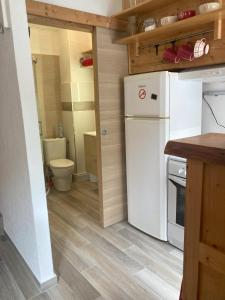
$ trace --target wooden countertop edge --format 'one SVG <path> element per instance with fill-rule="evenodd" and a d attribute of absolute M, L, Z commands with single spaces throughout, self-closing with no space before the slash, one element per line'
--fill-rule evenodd
<path fill-rule="evenodd" d="M 224 149 L 218 141 L 225 141 L 225 134 L 208 134 L 196 137 L 178 140 L 170 141 L 167 144 L 165 150 L 165 154 L 176 156 L 189 159 L 195 160 L 199 160 L 203 162 L 209 163 L 220 164 L 225 165 L 225 142 L 224 145 Z M 201 138 L 204 139 L 204 143 L 206 143 L 207 139 L 211 140 L 215 135 L 215 144 L 211 143 L 207 144 L 201 144 Z"/>

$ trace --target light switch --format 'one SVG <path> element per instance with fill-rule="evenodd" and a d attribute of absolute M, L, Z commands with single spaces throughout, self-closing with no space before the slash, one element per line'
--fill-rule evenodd
<path fill-rule="evenodd" d="M 108 134 L 108 130 L 104 128 L 105 129 L 101 129 L 101 134 L 102 136 L 106 136 Z"/>

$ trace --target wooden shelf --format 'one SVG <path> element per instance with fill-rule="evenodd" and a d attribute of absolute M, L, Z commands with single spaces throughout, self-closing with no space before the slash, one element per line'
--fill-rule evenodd
<path fill-rule="evenodd" d="M 146 12 L 150 12 L 152 10 L 174 3 L 174 0 L 149 0 L 142 3 L 131 8 L 126 9 L 121 12 L 116 14 L 111 17 L 121 19 L 126 21 L 129 16 L 136 16 L 146 14 Z"/>
<path fill-rule="evenodd" d="M 213 30 L 215 21 L 225 18 L 225 9 L 223 8 L 215 11 L 200 15 L 180 21 L 178 21 L 175 23 L 160 27 L 148 32 L 144 32 L 117 40 L 116 43 L 121 44 L 133 44 L 147 41 L 153 44 L 161 43 L 163 40 L 174 39 L 184 36 L 186 34 L 200 32 L 209 29 L 210 24 Z M 144 4 L 147 5 L 150 0 Z M 156 1 L 151 1 L 154 2 Z"/>
<path fill-rule="evenodd" d="M 93 54 L 93 50 L 91 48 L 90 50 L 82 52 L 82 55 Z"/>

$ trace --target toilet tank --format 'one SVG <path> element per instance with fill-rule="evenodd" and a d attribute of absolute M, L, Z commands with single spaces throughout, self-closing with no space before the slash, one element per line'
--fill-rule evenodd
<path fill-rule="evenodd" d="M 65 159 L 66 157 L 66 138 L 58 138 L 54 139 L 44 139 L 43 141 L 44 149 L 44 153 L 45 163 L 48 164 L 52 160 L 61 159 Z"/>

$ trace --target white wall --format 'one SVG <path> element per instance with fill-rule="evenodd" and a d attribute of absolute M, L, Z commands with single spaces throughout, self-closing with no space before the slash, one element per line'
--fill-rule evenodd
<path fill-rule="evenodd" d="M 60 30 L 60 42 L 61 52 L 60 57 L 61 79 L 61 91 L 62 93 L 61 98 L 62 102 L 83 102 L 84 106 L 88 102 L 94 102 L 94 80 L 93 69 L 89 68 L 82 68 L 80 65 L 80 59 L 82 56 L 82 52 L 92 49 L 92 34 L 84 32 L 65 30 Z M 76 111 L 63 111 L 63 120 L 64 132 L 69 142 L 69 159 L 74 160 L 76 166 L 74 171 L 78 174 L 86 174 L 84 150 L 84 132 L 95 131 L 95 111 L 94 110 Z"/>
<path fill-rule="evenodd" d="M 42 0 L 37 2 L 42 2 L 55 5 L 71 8 L 92 13 L 106 16 L 110 16 L 122 10 L 122 0 Z"/>
<path fill-rule="evenodd" d="M 69 30 L 59 30 L 60 48 L 60 58 L 61 92 L 61 99 L 62 103 L 65 102 L 72 102 L 71 74 L 70 53 L 69 34 Z M 67 139 L 67 158 L 75 162 L 74 172 L 77 168 L 76 163 L 75 138 L 75 134 L 73 124 L 73 114 L 72 110 L 68 111 L 63 110 L 62 114 L 63 120 L 63 124 L 64 134 Z"/>
<path fill-rule="evenodd" d="M 203 92 L 210 91 L 210 92 L 217 91 L 225 91 L 225 70 L 224 66 L 220 66 L 216 67 L 210 67 L 206 69 L 201 69 L 193 71 L 187 71 L 179 73 L 179 78 L 182 79 L 194 79 L 192 80 L 201 79 L 203 82 Z M 225 133 L 225 128 L 217 125 L 215 120 L 207 104 L 202 100 L 202 133 L 216 132 L 221 133 Z M 216 96 L 214 95 L 206 95 L 206 99 L 213 110 L 219 123 L 225 126 L 225 95 Z"/>
<path fill-rule="evenodd" d="M 73 31 L 69 31 L 70 57 L 71 72 L 72 94 L 72 102 L 76 103 L 77 102 L 95 102 L 94 87 L 94 79 L 93 68 L 82 68 L 80 65 L 80 59 L 82 56 L 82 52 L 92 49 L 92 34 L 83 32 Z M 96 131 L 95 120 L 95 110 L 87 110 L 83 111 L 73 111 L 73 118 L 75 134 L 76 160 L 77 162 L 77 174 L 85 174 L 86 172 L 85 160 L 84 143 L 84 132 Z"/>
<path fill-rule="evenodd" d="M 212 95 L 208 96 L 204 96 L 212 108 L 219 123 L 225 126 L 225 95 L 216 96 Z M 217 125 L 209 108 L 205 102 L 203 101 L 202 129 L 203 133 L 215 132 L 224 133 L 225 133 L 225 128 L 223 128 Z M 216 91 L 221 90 L 225 91 L 225 81 L 224 81 L 220 83 L 217 81 L 218 82 L 205 83 L 203 87 L 204 91 Z"/>
<path fill-rule="evenodd" d="M 54 278 L 49 229 L 41 153 L 34 85 L 32 70 L 31 55 L 29 44 L 28 29 L 26 18 L 25 0 L 9 0 L 11 20 L 11 30 L 7 31 L 4 35 L 0 34 L 0 92 L 1 98 L 0 121 L 0 193 L 0 210 L 3 214 L 5 230 L 32 271 L 37 280 L 42 283 Z"/>
<path fill-rule="evenodd" d="M 30 24 L 30 38 L 32 53 L 35 54 L 56 55 L 60 55 L 60 48 L 59 29 L 51 27 L 42 26 Z"/>

